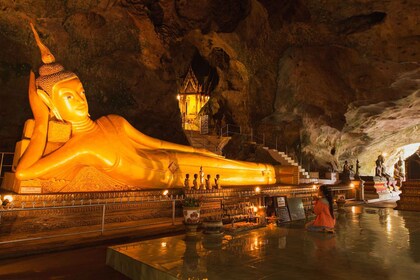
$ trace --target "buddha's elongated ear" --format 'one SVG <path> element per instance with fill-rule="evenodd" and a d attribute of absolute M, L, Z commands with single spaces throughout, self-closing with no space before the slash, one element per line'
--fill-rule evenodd
<path fill-rule="evenodd" d="M 57 109 L 53 104 L 52 100 L 48 94 L 43 90 L 41 89 L 37 89 L 37 94 L 50 110 L 58 120 L 63 121 L 63 120 Z"/>
<path fill-rule="evenodd" d="M 48 94 L 44 91 L 40 89 L 37 89 L 37 93 L 38 95 L 41 99 L 47 106 L 51 111 L 53 106 L 52 104 L 52 101 Z"/>

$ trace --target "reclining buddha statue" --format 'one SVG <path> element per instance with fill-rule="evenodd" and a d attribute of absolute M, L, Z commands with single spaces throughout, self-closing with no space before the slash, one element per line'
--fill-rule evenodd
<path fill-rule="evenodd" d="M 66 71 L 62 65 L 58 64 L 48 48 L 41 41 L 33 25 L 31 25 L 37 44 L 41 52 L 43 64 L 40 68 L 38 77 L 31 71 L 28 91 L 30 104 L 34 117 L 33 131 L 30 137 L 29 143 L 15 169 L 15 181 L 20 182 L 36 182 L 31 185 L 39 185 L 41 193 L 131 190 L 183 187 L 186 174 L 195 174 L 202 168 L 206 174 L 220 174 L 224 186 L 273 184 L 279 181 L 277 167 L 267 164 L 230 160 L 206 150 L 172 143 L 150 137 L 138 131 L 122 117 L 117 115 L 104 116 L 94 121 L 90 117 L 84 87 L 74 72 Z M 50 137 L 52 126 L 59 124 L 69 128 L 67 139 L 61 143 L 56 143 Z"/>

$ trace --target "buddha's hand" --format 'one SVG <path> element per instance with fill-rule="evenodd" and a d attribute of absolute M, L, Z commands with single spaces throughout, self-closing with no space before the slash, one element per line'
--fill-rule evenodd
<path fill-rule="evenodd" d="M 35 81 L 35 75 L 33 71 L 31 71 L 30 74 L 29 84 L 29 88 L 28 91 L 30 104 L 36 123 L 42 123 L 46 121 L 48 121 L 49 111 L 48 107 L 46 105 L 42 100 L 40 96 L 37 93 L 37 91 Z"/>

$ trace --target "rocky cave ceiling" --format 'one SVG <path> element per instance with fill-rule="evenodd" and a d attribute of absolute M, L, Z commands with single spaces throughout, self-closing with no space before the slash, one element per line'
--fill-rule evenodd
<path fill-rule="evenodd" d="M 272 142 L 277 138 L 278 146 L 286 148 L 302 160 L 304 166 L 328 168 L 332 162 L 354 161 L 359 158 L 363 172 L 371 174 L 376 156 L 385 151 L 395 159 L 397 148 L 407 144 L 420 142 L 420 66 L 420 6 L 416 0 L 214 0 L 14 0 L 0 0 L 0 151 L 11 151 L 21 134 L 24 121 L 31 116 L 27 95 L 29 69 L 38 69 L 41 62 L 28 22 L 34 22 L 43 41 L 66 68 L 77 73 L 84 84 L 93 118 L 112 113 L 121 115 L 146 134 L 179 143 L 186 143 L 176 98 L 176 90 L 194 57 L 198 55 L 217 71 L 218 81 L 210 101 L 212 114 L 223 114 L 232 122 Z"/>

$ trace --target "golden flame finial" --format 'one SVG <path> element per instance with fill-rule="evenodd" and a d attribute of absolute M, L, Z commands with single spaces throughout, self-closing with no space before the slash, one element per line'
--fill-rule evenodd
<path fill-rule="evenodd" d="M 31 21 L 30 24 L 30 25 L 34 34 L 35 39 L 38 46 L 40 50 L 43 63 L 47 64 L 55 62 L 55 58 L 50 51 L 41 41 L 37 32 L 34 27 L 34 26 Z"/>

